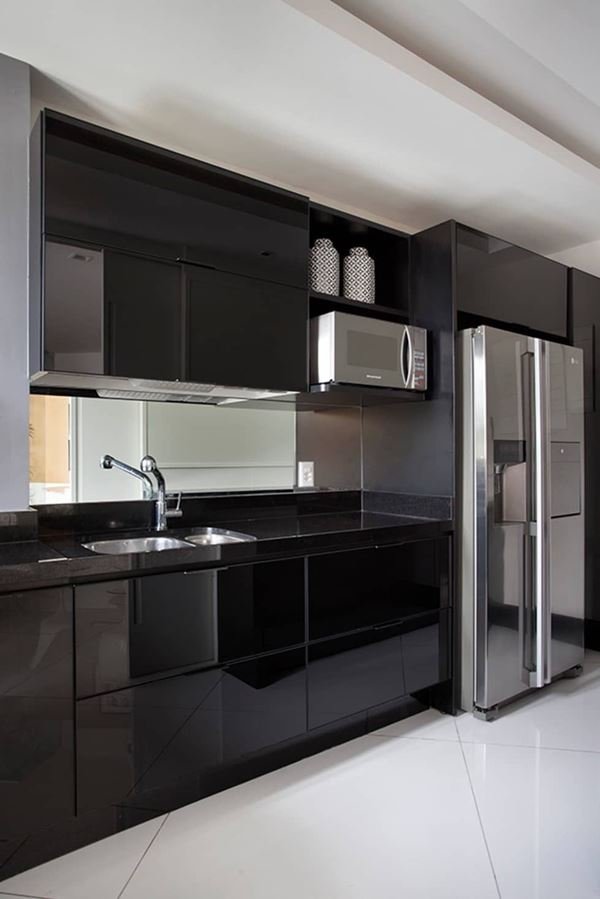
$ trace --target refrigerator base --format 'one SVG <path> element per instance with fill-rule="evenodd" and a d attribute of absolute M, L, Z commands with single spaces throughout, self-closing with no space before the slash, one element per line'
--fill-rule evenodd
<path fill-rule="evenodd" d="M 513 699 L 506 702 L 486 708 L 482 708 L 477 706 L 473 706 L 472 713 L 475 718 L 489 722 L 496 720 L 504 710 L 508 709 L 515 699 Z M 579 664 L 570 668 L 553 678 L 552 682 L 562 679 L 574 679 L 579 677 L 583 672 L 583 666 Z M 519 698 L 529 695 L 537 691 L 535 689 L 522 694 Z"/>

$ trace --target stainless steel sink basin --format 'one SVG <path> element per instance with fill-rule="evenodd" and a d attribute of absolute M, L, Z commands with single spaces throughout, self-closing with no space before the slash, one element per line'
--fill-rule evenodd
<path fill-rule="evenodd" d="M 113 554 L 117 555 L 124 554 L 153 552 L 176 549 L 190 549 L 190 543 L 178 538 L 166 536 L 150 536 L 138 538 L 103 540 L 82 544 L 87 549 L 98 554 Z"/>
<path fill-rule="evenodd" d="M 255 541 L 256 537 L 239 532 L 211 527 L 196 528 L 191 534 L 185 536 L 186 541 L 197 546 L 206 546 L 245 542 Z"/>

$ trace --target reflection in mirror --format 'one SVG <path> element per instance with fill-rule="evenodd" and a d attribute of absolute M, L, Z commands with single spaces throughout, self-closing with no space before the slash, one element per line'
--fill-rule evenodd
<path fill-rule="evenodd" d="M 30 503 L 35 504 L 70 502 L 94 502 L 142 499 L 142 483 L 115 469 L 101 469 L 99 462 L 101 456 L 107 453 L 137 468 L 146 453 L 154 456 L 166 480 L 168 492 L 205 492 L 292 488 L 295 482 L 295 410 L 253 409 L 101 399 L 32 395 L 30 402 Z"/>

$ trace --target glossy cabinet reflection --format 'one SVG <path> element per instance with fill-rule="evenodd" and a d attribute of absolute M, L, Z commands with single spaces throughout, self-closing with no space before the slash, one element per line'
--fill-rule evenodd
<path fill-rule="evenodd" d="M 311 644 L 308 650 L 308 693 L 309 727 L 315 728 L 420 690 L 447 679 L 449 675 L 447 646 L 448 642 L 447 612 L 443 611 L 416 617 L 406 622 L 365 630 L 352 634 Z"/>
<path fill-rule="evenodd" d="M 176 677 L 77 702 L 77 722 L 78 810 L 83 811 L 111 802 L 136 803 L 179 782 L 197 778 L 207 772 L 237 761 L 252 753 L 302 734 L 306 728 L 305 649 L 296 649 L 225 667 Z"/>
<path fill-rule="evenodd" d="M 560 263 L 478 231 L 462 226 L 456 226 L 456 291 L 458 311 L 475 317 L 497 321 L 567 338 L 567 268 Z"/>
<path fill-rule="evenodd" d="M 0 840 L 11 839 L 42 828 L 74 813 L 73 666 L 72 591 L 69 587 L 0 595 L 0 778 Z"/>
<path fill-rule="evenodd" d="M 304 560 L 299 559 L 238 566 L 227 569 L 173 573 L 76 587 L 76 659 L 77 697 L 83 697 L 118 689 L 144 678 L 171 674 L 182 668 L 211 666 L 300 643 L 305 639 L 304 610 Z"/>
<path fill-rule="evenodd" d="M 370 626 L 390 623 L 402 618 L 446 606 L 449 601 L 448 567 L 449 563 L 449 540 L 439 539 L 413 542 L 402 545 L 337 553 L 309 558 L 308 566 L 309 588 L 309 636 L 311 640 Z"/>

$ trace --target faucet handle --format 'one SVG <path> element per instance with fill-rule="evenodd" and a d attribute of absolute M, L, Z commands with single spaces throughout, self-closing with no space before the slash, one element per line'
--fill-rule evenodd
<path fill-rule="evenodd" d="M 168 508 L 168 498 L 167 501 L 167 508 L 165 512 L 166 517 L 171 518 L 178 517 L 182 517 L 183 512 L 181 505 L 182 494 L 180 490 L 177 494 L 177 499 L 176 506 L 173 510 Z"/>

